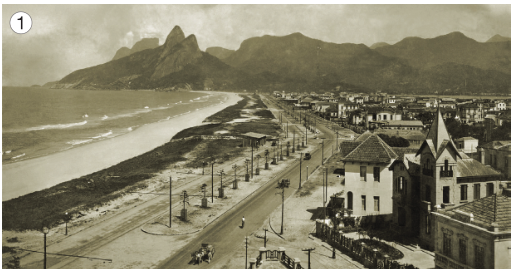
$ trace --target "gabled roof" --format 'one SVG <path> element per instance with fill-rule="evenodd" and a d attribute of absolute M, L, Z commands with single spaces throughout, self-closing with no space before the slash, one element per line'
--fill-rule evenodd
<path fill-rule="evenodd" d="M 494 195 L 476 200 L 454 208 L 450 209 L 450 211 L 460 210 L 466 213 L 473 213 L 474 219 L 484 223 L 485 226 L 490 227 L 492 223 L 497 223 L 500 231 L 511 231 L 511 200 L 509 196 L 504 195 L 500 195 L 494 194 Z"/>
<path fill-rule="evenodd" d="M 371 134 L 364 140 L 354 149 L 341 160 L 346 161 L 359 162 L 378 163 L 389 163 L 393 159 L 398 158 L 398 155 L 378 136 L 374 134 Z"/>

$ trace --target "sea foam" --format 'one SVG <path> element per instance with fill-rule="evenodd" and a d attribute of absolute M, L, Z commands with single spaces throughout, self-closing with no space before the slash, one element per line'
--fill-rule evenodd
<path fill-rule="evenodd" d="M 27 131 L 45 130 L 54 129 L 63 129 L 72 127 L 77 126 L 81 126 L 87 124 L 87 121 L 82 121 L 82 122 L 66 124 L 45 125 L 41 126 L 33 127 L 27 129 Z"/>

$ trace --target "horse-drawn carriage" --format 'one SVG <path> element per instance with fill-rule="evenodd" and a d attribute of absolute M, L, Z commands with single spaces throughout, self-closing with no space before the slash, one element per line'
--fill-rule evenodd
<path fill-rule="evenodd" d="M 199 250 L 192 253 L 192 256 L 197 264 L 203 263 L 201 262 L 203 261 L 207 261 L 209 264 L 213 257 L 215 252 L 213 245 L 205 243 L 202 243 L 202 245 L 200 249 Z"/>

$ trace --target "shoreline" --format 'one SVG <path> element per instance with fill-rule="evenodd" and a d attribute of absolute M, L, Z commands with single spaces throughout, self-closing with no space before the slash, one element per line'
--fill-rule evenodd
<path fill-rule="evenodd" d="M 208 92 L 204 93 L 227 95 L 227 100 L 221 103 L 203 108 L 174 118 L 167 121 L 151 123 L 140 127 L 132 132 L 120 136 L 45 156 L 29 159 L 15 163 L 6 164 L 2 166 L 2 201 L 9 200 L 20 196 L 51 187 L 63 182 L 67 181 L 101 170 L 142 154 L 166 143 L 176 134 L 185 129 L 195 126 L 200 125 L 205 118 L 232 105 L 236 104 L 241 98 L 237 93 L 215 92 Z M 5 180 L 10 180 L 7 184 Z"/>

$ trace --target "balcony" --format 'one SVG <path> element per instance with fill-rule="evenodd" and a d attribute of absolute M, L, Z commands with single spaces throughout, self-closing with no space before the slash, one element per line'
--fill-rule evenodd
<path fill-rule="evenodd" d="M 440 177 L 453 177 L 453 170 L 447 170 L 445 171 L 440 171 Z"/>
<path fill-rule="evenodd" d="M 423 175 L 429 176 L 433 177 L 434 176 L 433 174 L 433 170 L 425 168 L 423 168 Z"/>

